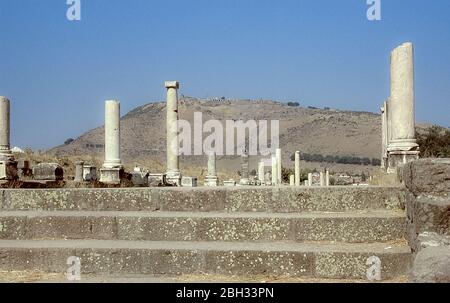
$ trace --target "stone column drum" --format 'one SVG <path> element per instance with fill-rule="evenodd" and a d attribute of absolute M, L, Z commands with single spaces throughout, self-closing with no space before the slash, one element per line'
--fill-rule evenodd
<path fill-rule="evenodd" d="M 119 184 L 121 180 L 121 175 L 123 172 L 123 167 L 121 159 L 120 146 L 120 102 L 115 100 L 109 100 L 105 102 L 105 158 L 104 163 L 100 171 L 100 182 L 110 184 Z"/>
<path fill-rule="evenodd" d="M 18 176 L 17 163 L 15 160 L 10 148 L 10 100 L 5 97 L 0 97 L 0 180 L 15 180 Z"/>
<path fill-rule="evenodd" d="M 214 152 L 209 152 L 208 155 L 208 173 L 205 179 L 205 186 L 213 187 L 217 187 L 219 185 L 219 181 L 216 170 L 216 153 Z"/>
<path fill-rule="evenodd" d="M 168 81 L 164 83 L 167 90 L 167 118 L 166 122 L 167 126 L 167 164 L 166 179 L 169 184 L 177 186 L 181 186 L 181 180 L 182 176 L 179 167 L 179 152 L 178 129 L 178 96 L 179 82 L 175 81 Z"/>
<path fill-rule="evenodd" d="M 389 158 L 389 169 L 391 172 L 398 167 L 418 158 L 419 153 L 417 141 L 415 135 L 415 104 L 414 81 L 414 57 L 413 44 L 408 42 L 403 44 L 392 51 L 391 56 L 391 92 L 389 104 L 389 117 L 391 124 L 390 133 L 390 141 L 388 146 Z"/>
<path fill-rule="evenodd" d="M 300 151 L 296 151 L 295 156 L 295 186 L 300 186 L 300 181 L 301 176 L 300 173 Z"/>

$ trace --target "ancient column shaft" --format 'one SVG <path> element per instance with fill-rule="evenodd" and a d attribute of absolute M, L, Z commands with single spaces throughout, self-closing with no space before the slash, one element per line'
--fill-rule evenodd
<path fill-rule="evenodd" d="M 216 177 L 217 176 L 216 167 L 216 153 L 214 152 L 210 152 L 208 156 L 208 176 Z"/>
<path fill-rule="evenodd" d="M 8 160 L 12 155 L 10 148 L 10 101 L 5 97 L 0 97 L 0 160 Z"/>
<path fill-rule="evenodd" d="M 278 167 L 277 158 L 278 157 L 274 156 L 272 158 L 272 185 L 275 186 L 279 184 L 278 181 Z"/>
<path fill-rule="evenodd" d="M 122 167 L 121 157 L 120 150 L 120 102 L 113 100 L 109 100 L 105 102 L 105 159 L 103 167 L 106 168 L 118 168 Z"/>
<path fill-rule="evenodd" d="M 295 186 L 300 186 L 300 153 L 298 150 L 295 154 Z"/>
<path fill-rule="evenodd" d="M 179 156 L 178 127 L 178 95 L 179 83 L 175 81 L 169 81 L 164 84 L 167 90 L 167 118 L 166 122 L 167 126 L 167 178 L 169 182 L 175 183 L 179 185 L 181 181 L 181 176 L 179 168 Z"/>
<path fill-rule="evenodd" d="M 392 139 L 389 144 L 389 151 L 409 151 L 418 147 L 415 136 L 415 113 L 414 78 L 414 55 L 412 43 L 405 43 L 392 51 L 391 56 L 391 94 L 389 103 L 389 114 L 392 125 L 390 130 Z"/>
<path fill-rule="evenodd" d="M 265 181 L 265 165 L 264 161 L 260 161 L 258 165 L 258 180 L 261 181 L 262 185 Z"/>
<path fill-rule="evenodd" d="M 282 184 L 283 183 L 282 176 L 282 150 L 280 149 L 276 149 L 277 165 L 277 174 L 278 184 Z"/>
<path fill-rule="evenodd" d="M 325 184 L 328 188 L 330 185 L 330 174 L 328 170 L 326 172 L 326 179 Z"/>

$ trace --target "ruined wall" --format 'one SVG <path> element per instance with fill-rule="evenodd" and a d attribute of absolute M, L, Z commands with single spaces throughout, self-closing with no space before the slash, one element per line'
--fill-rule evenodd
<path fill-rule="evenodd" d="M 450 282 L 450 159 L 424 159 L 409 163 L 403 169 L 403 180 L 408 190 L 407 195 L 408 240 L 414 254 L 415 258 L 412 275 L 414 280 L 420 282 Z"/>

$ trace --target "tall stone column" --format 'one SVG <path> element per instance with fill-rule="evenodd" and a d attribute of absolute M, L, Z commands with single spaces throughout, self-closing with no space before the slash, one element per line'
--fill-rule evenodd
<path fill-rule="evenodd" d="M 282 176 L 282 150 L 280 149 L 276 149 L 277 167 L 277 172 L 278 184 L 282 185 L 281 184 L 283 183 Z"/>
<path fill-rule="evenodd" d="M 329 170 L 326 171 L 326 175 L 325 179 L 326 178 L 325 184 L 328 188 L 330 185 L 330 175 Z"/>
<path fill-rule="evenodd" d="M 279 185 L 278 180 L 278 167 L 277 158 L 276 156 L 272 156 L 272 185 L 275 186 Z"/>
<path fill-rule="evenodd" d="M 0 97 L 0 160 L 6 160 L 12 158 L 12 153 L 10 149 L 10 100 L 5 97 Z"/>
<path fill-rule="evenodd" d="M 209 152 L 208 155 L 208 174 L 205 179 L 205 186 L 213 187 L 217 187 L 219 184 L 219 180 L 217 175 L 216 166 L 216 153 L 214 152 Z"/>
<path fill-rule="evenodd" d="M 391 132 L 388 148 L 389 156 L 389 169 L 391 172 L 398 167 L 418 158 L 419 153 L 417 141 L 415 135 L 415 104 L 414 81 L 414 57 L 413 44 L 408 42 L 403 44 L 392 51 L 391 56 L 391 92 L 389 104 L 389 119 L 391 123 L 389 131 Z"/>
<path fill-rule="evenodd" d="M 325 186 L 325 177 L 323 172 L 320 172 L 320 186 L 323 187 Z"/>
<path fill-rule="evenodd" d="M 11 151 L 10 146 L 10 101 L 5 97 L 0 97 L 0 180 L 12 180 L 17 179 L 18 175 L 17 164 Z"/>
<path fill-rule="evenodd" d="M 121 159 L 120 146 L 120 102 L 115 100 L 109 100 L 105 102 L 105 158 L 103 166 L 100 170 L 101 176 L 99 182 L 111 184 L 119 184 L 121 174 L 123 171 L 123 167 Z"/>
<path fill-rule="evenodd" d="M 167 164 L 166 179 L 168 183 L 173 185 L 180 186 L 181 184 L 181 173 L 179 167 L 179 151 L 178 128 L 178 96 L 179 82 L 175 81 L 168 81 L 164 83 L 167 90 L 167 118 L 166 122 L 167 126 Z"/>
<path fill-rule="evenodd" d="M 308 186 L 311 187 L 313 186 L 313 175 L 314 174 L 310 173 L 308 175 L 308 180 L 307 180 L 308 182 Z"/>
<path fill-rule="evenodd" d="M 301 176 L 300 173 L 300 151 L 296 151 L 295 156 L 295 186 L 300 186 L 300 181 Z"/>

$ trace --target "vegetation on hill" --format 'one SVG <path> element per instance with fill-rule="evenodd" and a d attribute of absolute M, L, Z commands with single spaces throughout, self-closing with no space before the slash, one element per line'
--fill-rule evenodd
<path fill-rule="evenodd" d="M 377 166 L 381 166 L 381 159 L 371 159 L 366 157 L 344 156 L 331 156 L 329 155 L 325 156 L 318 154 L 311 154 L 303 153 L 301 155 L 301 159 L 306 162 L 327 163 L 348 164 L 359 165 L 370 166 L 368 165 Z M 295 161 L 295 155 L 291 155 L 291 161 Z"/>
<path fill-rule="evenodd" d="M 437 126 L 432 126 L 423 133 L 418 133 L 417 135 L 418 143 L 420 147 L 420 156 L 423 158 L 450 158 L 450 130 Z"/>

